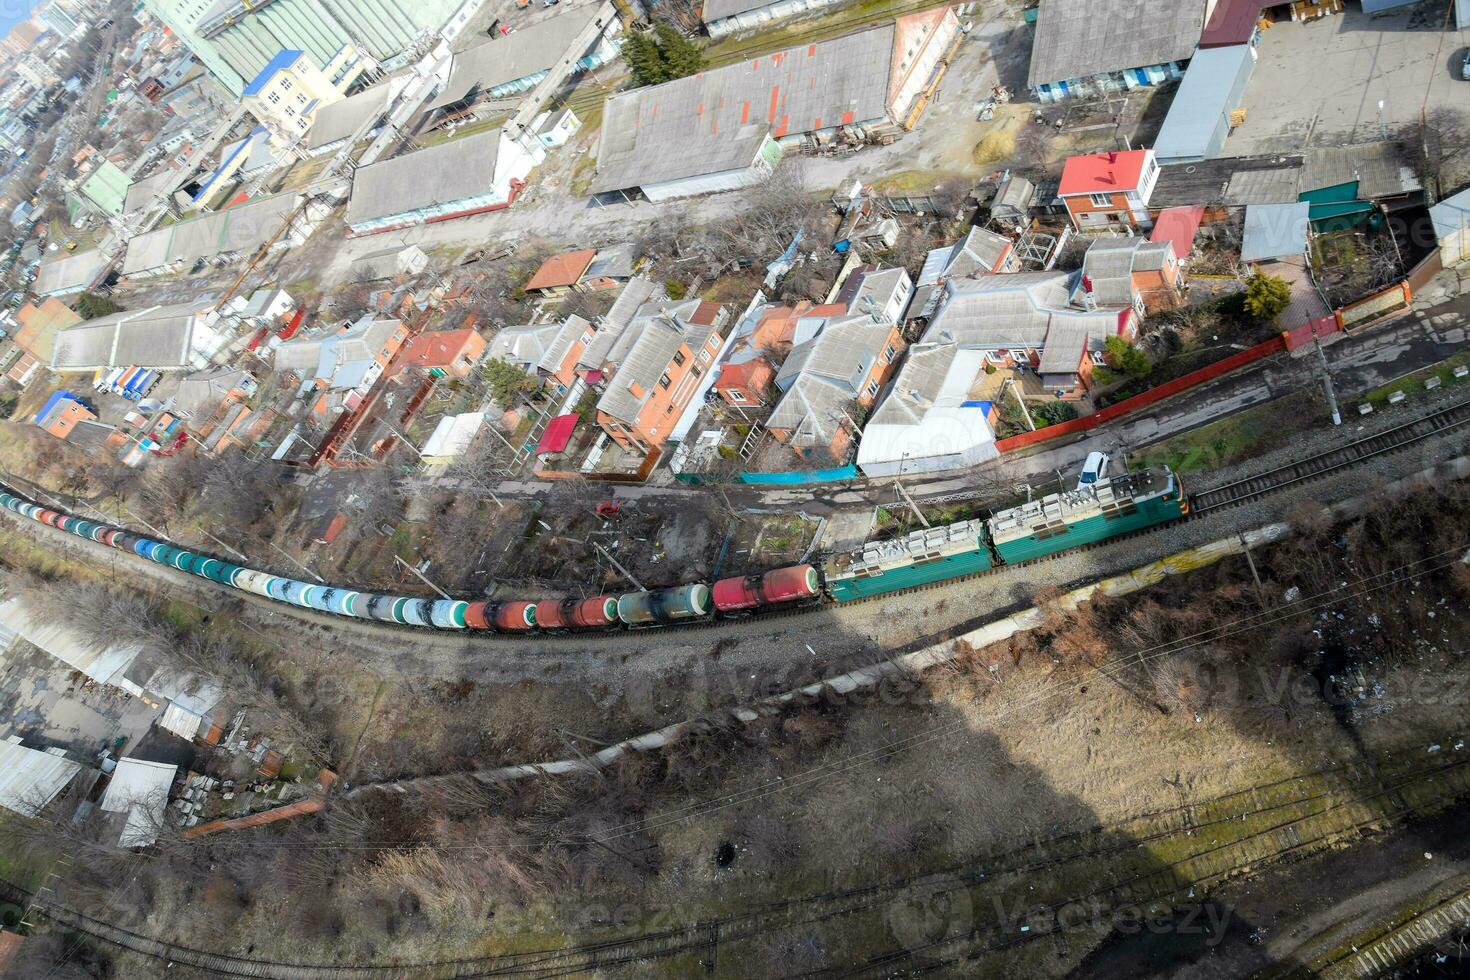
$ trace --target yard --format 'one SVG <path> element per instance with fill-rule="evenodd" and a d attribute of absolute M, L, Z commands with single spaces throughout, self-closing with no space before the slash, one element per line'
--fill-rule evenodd
<path fill-rule="evenodd" d="M 1388 14 L 1370 15 L 1351 3 L 1345 13 L 1303 23 L 1278 22 L 1264 32 L 1258 49 L 1260 57 L 1242 103 L 1247 118 L 1227 139 L 1225 156 L 1240 156 L 1297 153 L 1307 147 L 1333 147 L 1372 141 L 1420 124 L 1421 110 L 1431 119 L 1448 113 L 1463 126 L 1468 119 L 1465 108 L 1467 83 L 1459 77 L 1470 31 L 1453 29 L 1441 32 L 1444 4 L 1406 6 Z M 1462 156 L 1445 175 L 1445 187 L 1462 181 L 1466 167 Z"/>
<path fill-rule="evenodd" d="M 1292 436 L 1321 424 L 1325 418 L 1325 408 L 1320 392 L 1312 387 L 1235 414 L 1221 421 L 1200 427 L 1146 447 L 1131 455 L 1130 469 L 1167 465 L 1177 473 L 1218 469 L 1264 453 L 1284 445 Z"/>

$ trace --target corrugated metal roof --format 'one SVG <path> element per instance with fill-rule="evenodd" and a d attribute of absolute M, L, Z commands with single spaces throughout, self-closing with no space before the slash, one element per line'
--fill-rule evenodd
<path fill-rule="evenodd" d="M 287 193 L 252 200 L 224 210 L 206 214 L 157 229 L 129 241 L 122 268 L 123 275 L 131 275 L 179 262 L 188 263 L 226 253 L 254 250 L 271 238 L 300 201 L 299 194 Z"/>
<path fill-rule="evenodd" d="M 127 847 L 145 846 L 155 841 L 163 825 L 170 791 L 178 766 L 130 758 L 119 761 L 99 805 L 103 812 L 128 813 L 118 846 Z"/>
<path fill-rule="evenodd" d="M 1396 196 L 1421 190 L 1423 186 L 1411 161 L 1410 152 L 1406 144 L 1393 141 L 1377 141 L 1340 147 L 1314 148 L 1306 151 L 1300 185 L 1303 192 L 1355 181 L 1359 184 L 1357 195 L 1360 200 L 1373 200 Z"/>
<path fill-rule="evenodd" d="M 684 344 L 695 350 L 708 338 L 712 328 L 706 325 L 690 324 L 686 318 L 697 308 L 699 300 L 692 300 L 640 315 L 625 331 L 608 355 L 616 365 L 615 374 L 597 404 L 598 410 L 627 423 L 635 422 L 641 408 L 665 371 L 678 348 Z M 636 384 L 643 391 L 636 395 L 630 388 Z"/>
<path fill-rule="evenodd" d="M 741 169 L 750 166 L 768 133 L 778 137 L 847 124 L 871 124 L 888 119 L 888 88 L 896 28 L 892 23 L 843 37 L 802 46 L 608 98 L 606 105 L 593 192 L 600 193 Z"/>
<path fill-rule="evenodd" d="M 36 290 L 39 295 L 62 294 L 81 291 L 100 274 L 107 263 L 107 258 L 99 248 L 44 259 L 37 275 Z"/>
<path fill-rule="evenodd" d="M 448 204 L 488 193 L 495 183 L 502 132 L 497 128 L 372 164 L 355 171 L 347 215 L 348 225 L 354 225 L 431 206 Z"/>
<path fill-rule="evenodd" d="M 349 97 L 318 108 L 313 115 L 311 126 L 304 144 L 310 150 L 315 150 L 352 136 L 370 119 L 381 115 L 386 111 L 390 95 L 390 87 L 386 84 L 381 84 Z"/>
<path fill-rule="evenodd" d="M 1286 204 L 1252 205 L 1246 208 L 1241 256 L 1243 261 L 1260 261 L 1303 254 L 1307 245 L 1310 222 L 1310 204 L 1303 202 Z"/>
<path fill-rule="evenodd" d="M 474 95 L 548 70 L 566 55 L 570 46 L 601 10 L 601 3 L 590 3 L 584 6 L 564 8 L 553 16 L 515 31 L 508 36 L 491 40 L 454 54 L 450 77 L 443 90 L 426 108 L 432 110 L 458 103 Z M 577 51 L 575 57 L 580 58 L 586 51 Z"/>
<path fill-rule="evenodd" d="M 51 367 L 60 370 L 82 370 L 105 366 L 132 366 L 173 369 L 189 366 L 191 350 L 196 346 L 196 332 L 212 329 L 203 324 L 204 312 L 212 305 L 208 299 L 195 302 L 128 310 L 93 319 L 61 331 L 56 337 Z"/>
<path fill-rule="evenodd" d="M 1211 144 L 1224 116 L 1238 107 L 1232 103 L 1237 83 L 1243 71 L 1250 71 L 1254 65 L 1254 49 L 1248 43 L 1225 47 L 1203 48 L 1196 51 L 1170 106 L 1154 145 L 1155 154 L 1160 161 L 1205 159 L 1218 155 Z"/>
<path fill-rule="evenodd" d="M 461 455 L 473 441 L 485 421 L 484 413 L 463 413 L 442 418 L 431 436 L 424 444 L 421 454 L 425 458 L 440 457 L 449 458 Z"/>
<path fill-rule="evenodd" d="M 20 736 L 13 736 L 0 742 L 0 805 L 23 816 L 33 816 L 46 807 L 66 786 L 82 767 L 79 763 L 66 759 L 59 751 L 43 751 L 22 746 Z"/>
<path fill-rule="evenodd" d="M 873 364 L 882 353 L 893 328 L 890 322 L 861 313 L 828 320 L 819 335 L 799 350 L 794 350 L 781 369 L 790 378 L 789 366 L 795 361 L 798 372 L 767 421 L 767 428 L 793 431 L 792 444 L 799 447 L 816 447 L 830 444 L 843 420 L 840 412 L 861 393 L 861 386 Z"/>
<path fill-rule="evenodd" d="M 1028 80 L 1031 87 L 1098 74 L 1188 59 L 1201 36 L 1206 0 L 1041 0 L 1039 9 Z"/>

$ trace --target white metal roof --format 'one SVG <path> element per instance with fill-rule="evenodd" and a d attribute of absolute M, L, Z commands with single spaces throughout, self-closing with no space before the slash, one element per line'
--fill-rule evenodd
<path fill-rule="evenodd" d="M 890 388 L 890 392 L 865 425 L 856 462 L 860 466 L 970 454 L 995 442 L 995 435 L 986 416 L 987 404 L 968 397 L 977 380 L 984 377 L 985 351 L 959 349 L 954 344 L 933 345 L 921 344 L 911 348 L 903 367 Z"/>
<path fill-rule="evenodd" d="M 463 454 L 475 437 L 485 420 L 485 414 L 476 412 L 445 416 L 440 421 L 434 432 L 425 443 L 420 456 L 427 458 L 451 458 Z"/>
<path fill-rule="evenodd" d="M 147 846 L 156 840 L 166 812 L 169 792 L 177 771 L 176 765 L 127 758 L 119 761 L 100 803 L 100 809 L 106 812 L 127 813 L 127 819 L 119 840 L 119 847 Z"/>
<path fill-rule="evenodd" d="M 0 805 L 23 816 L 33 816 L 51 802 L 65 787 L 81 768 L 80 764 L 65 758 L 60 749 L 42 751 L 22 746 L 18 735 L 0 743 Z"/>

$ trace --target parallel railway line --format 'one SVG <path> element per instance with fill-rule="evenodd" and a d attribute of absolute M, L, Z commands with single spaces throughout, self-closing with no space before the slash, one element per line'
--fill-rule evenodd
<path fill-rule="evenodd" d="M 374 980 L 398 976 L 431 980 L 487 976 L 564 977 L 676 957 L 694 957 L 713 969 L 721 946 L 843 917 L 882 913 L 899 903 L 919 902 L 960 891 L 1013 888 L 1013 895 L 1024 892 L 1023 880 L 1065 869 L 1096 885 L 1083 894 L 1034 894 L 1026 918 L 971 922 L 961 933 L 907 946 L 842 970 L 818 971 L 813 977 L 843 976 L 885 970 L 902 964 L 909 974 L 931 973 L 982 953 L 1000 952 L 1056 932 L 1045 911 L 1077 903 L 1098 903 L 1094 907 L 1164 909 L 1263 863 L 1316 850 L 1440 809 L 1470 793 L 1470 756 L 1424 762 L 1422 751 L 1370 763 L 1346 764 L 1277 780 L 1203 802 L 1144 814 L 1107 826 L 1060 836 L 875 886 L 851 887 L 762 905 L 729 916 L 562 948 L 413 964 L 364 965 L 292 963 L 227 955 L 167 942 L 94 918 L 50 900 L 35 900 L 34 909 L 59 924 L 133 953 L 229 976 L 303 980 Z M 32 900 L 29 894 L 9 885 L 0 890 L 12 900 Z M 1175 857 L 1163 861 L 1150 856 L 1166 849 Z"/>

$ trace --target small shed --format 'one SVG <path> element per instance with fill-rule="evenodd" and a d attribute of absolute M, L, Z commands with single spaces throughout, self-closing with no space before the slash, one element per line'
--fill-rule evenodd
<path fill-rule="evenodd" d="M 1010 224 L 1025 224 L 1029 219 L 1030 210 L 1036 199 L 1036 186 L 1026 178 L 1013 174 L 1007 176 L 1000 184 L 990 207 L 992 219 Z"/>
<path fill-rule="evenodd" d="M 1303 255 L 1307 247 L 1310 228 L 1310 204 L 1306 202 L 1284 204 L 1250 205 L 1246 208 L 1241 259 L 1246 262 L 1260 262 Z"/>

